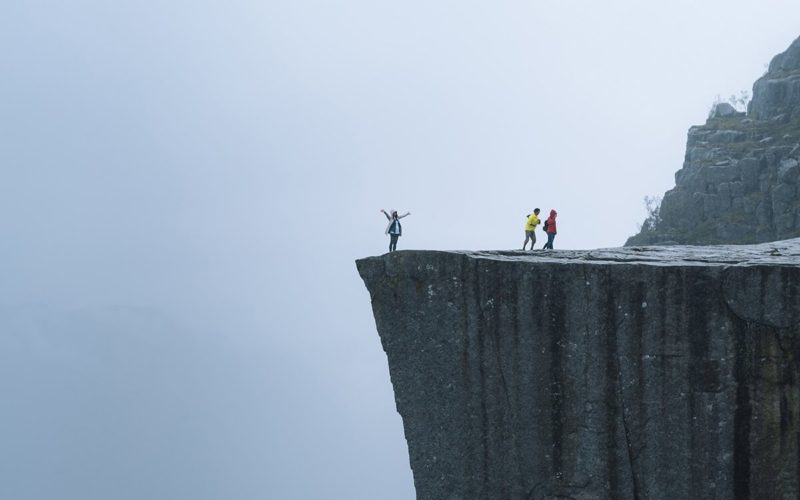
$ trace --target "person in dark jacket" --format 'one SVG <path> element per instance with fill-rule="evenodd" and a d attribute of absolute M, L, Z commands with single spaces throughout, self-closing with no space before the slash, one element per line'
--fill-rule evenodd
<path fill-rule="evenodd" d="M 396 250 L 397 241 L 402 234 L 402 227 L 399 219 L 403 218 L 410 215 L 410 211 L 403 215 L 398 215 L 397 210 L 391 210 L 391 215 L 382 209 L 380 211 L 385 215 L 389 222 L 385 231 L 390 237 L 389 251 L 391 252 Z"/>
<path fill-rule="evenodd" d="M 543 249 L 553 249 L 553 241 L 557 233 L 556 224 L 556 220 L 557 214 L 556 210 L 552 209 L 548 218 L 544 224 L 544 230 L 547 234 L 548 240 L 543 247 Z"/>

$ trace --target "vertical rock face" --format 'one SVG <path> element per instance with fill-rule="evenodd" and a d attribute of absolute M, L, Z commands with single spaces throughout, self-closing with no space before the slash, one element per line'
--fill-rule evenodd
<path fill-rule="evenodd" d="M 749 107 L 749 113 L 754 119 L 767 120 L 782 116 L 788 119 L 800 119 L 800 38 L 797 38 L 785 52 L 774 57 L 769 66 L 768 72 L 753 85 L 753 99 Z"/>
<path fill-rule="evenodd" d="M 641 249 L 526 254 L 521 252 L 397 252 L 356 262 L 370 293 L 377 328 L 387 355 L 398 410 L 403 419 L 418 499 L 640 499 L 651 498 L 796 499 L 800 494 L 800 388 L 800 239 L 768 246 L 738 247 L 656 247 Z"/>
<path fill-rule="evenodd" d="M 724 104 L 715 108 L 705 125 L 689 128 L 684 165 L 675 175 L 676 186 L 664 195 L 658 220 L 644 225 L 642 231 L 629 239 L 626 246 L 670 243 L 689 244 L 754 243 L 785 239 L 800 236 L 800 194 L 799 186 L 800 166 L 800 38 L 784 52 L 773 59 L 766 74 L 755 82 L 747 114 L 735 112 L 731 106 Z"/>

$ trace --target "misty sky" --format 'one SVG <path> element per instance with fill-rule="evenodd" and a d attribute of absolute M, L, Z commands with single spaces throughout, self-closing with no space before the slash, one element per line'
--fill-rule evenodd
<path fill-rule="evenodd" d="M 749 90 L 771 59 L 800 35 L 800 4 L 795 1 L 557 1 L 443 2 L 176 0 L 170 2 L 5 0 L 0 7 L 0 399 L 0 498 L 17 500 L 408 499 L 414 495 L 406 447 L 367 294 L 352 261 L 384 252 L 388 245 L 381 208 L 409 211 L 399 249 L 510 249 L 522 246 L 524 217 L 535 207 L 560 212 L 555 249 L 620 246 L 645 216 L 642 198 L 669 190 L 682 163 L 687 129 L 704 121 L 714 98 Z"/>

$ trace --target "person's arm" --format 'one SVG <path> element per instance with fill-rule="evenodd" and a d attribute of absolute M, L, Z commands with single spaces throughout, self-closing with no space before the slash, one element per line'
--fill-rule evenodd
<path fill-rule="evenodd" d="M 405 213 L 407 214 L 402 215 L 398 215 L 398 218 L 403 218 L 411 214 L 410 213 L 410 212 Z"/>
<path fill-rule="evenodd" d="M 380 212 L 381 212 L 385 215 L 388 220 L 391 220 L 391 218 L 387 212 L 383 209 L 381 209 Z"/>

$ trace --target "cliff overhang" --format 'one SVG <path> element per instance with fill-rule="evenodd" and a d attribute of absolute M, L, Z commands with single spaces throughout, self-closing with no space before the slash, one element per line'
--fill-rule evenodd
<path fill-rule="evenodd" d="M 418 498 L 445 499 L 500 498 L 797 498 L 800 473 L 800 393 L 798 389 L 800 342 L 800 239 L 758 245 L 703 247 L 680 246 L 546 252 L 462 252 L 402 251 L 357 261 L 358 269 L 370 293 L 377 329 L 386 352 L 398 410 L 402 416 Z"/>

